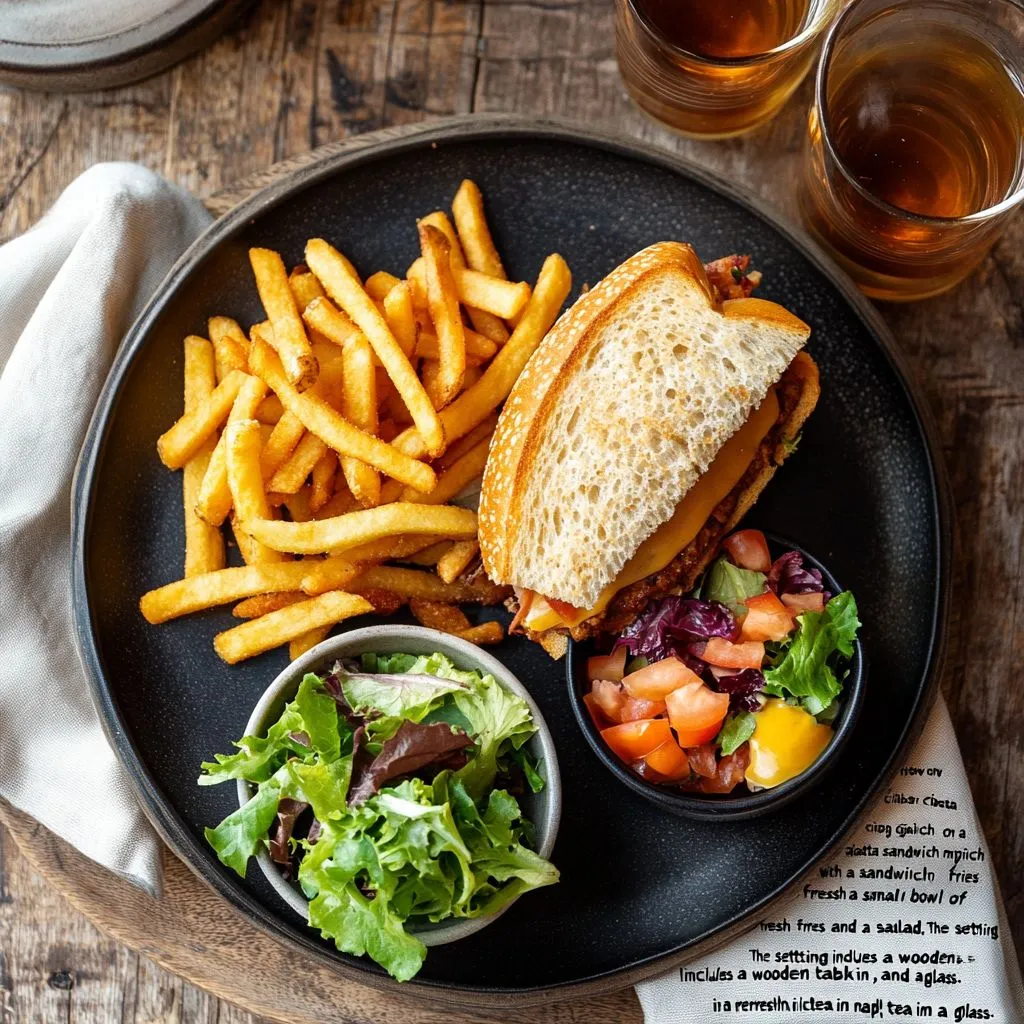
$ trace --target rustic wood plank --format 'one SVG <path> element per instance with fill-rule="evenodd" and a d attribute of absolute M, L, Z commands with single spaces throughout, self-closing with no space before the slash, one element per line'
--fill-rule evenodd
<path fill-rule="evenodd" d="M 0 241 L 15 236 L 35 222 L 74 176 L 99 159 L 137 160 L 198 193 L 221 211 L 282 172 L 266 170 L 278 160 L 302 160 L 310 149 L 379 128 L 467 110 L 544 114 L 616 130 L 680 152 L 794 216 L 793 178 L 804 134 L 809 82 L 774 123 L 749 137 L 711 145 L 678 138 L 634 110 L 618 78 L 612 48 L 611 3 L 601 0 L 264 0 L 238 28 L 176 69 L 133 87 L 70 97 L 0 90 Z M 961 526 L 949 663 L 944 685 L 1017 941 L 1024 942 L 1024 760 L 1021 749 L 1024 691 L 1015 683 L 1024 652 L 1024 445 L 1024 219 L 1018 218 L 976 276 L 950 294 L 914 306 L 881 308 L 920 378 L 940 426 Z M 57 844 L 36 852 L 51 880 L 43 882 L 11 843 L 0 842 L 0 1022 L 110 1020 L 191 1024 L 259 1024 L 254 1016 L 217 999 L 107 939 L 55 895 L 55 887 L 78 886 L 76 899 L 96 916 L 109 908 L 137 908 L 135 891 L 108 890 L 96 869 Z M 155 936 L 119 935 L 217 991 L 216 944 L 194 962 L 168 955 Z M 559 1020 L 620 1020 L 636 1014 L 636 1002 L 628 995 L 561 1010 Z M 214 918 L 228 912 L 175 862 L 169 865 L 171 891 Z M 402 1008 L 374 1003 L 352 1002 L 346 1020 L 407 1019 Z M 38 833 L 18 833 L 33 851 Z M 75 984 L 63 989 L 64 969 Z M 147 905 L 151 923 L 163 919 Z"/>

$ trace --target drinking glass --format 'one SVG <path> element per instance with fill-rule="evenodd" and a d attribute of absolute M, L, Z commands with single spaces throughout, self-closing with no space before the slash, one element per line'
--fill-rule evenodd
<path fill-rule="evenodd" d="M 976 268 L 1024 198 L 1024 10 L 1020 0 L 853 0 L 825 37 L 810 117 L 799 203 L 807 228 L 870 297 L 906 302 L 936 295 L 957 284 Z"/>
<path fill-rule="evenodd" d="M 707 3 L 696 0 L 615 0 L 616 51 L 621 76 L 632 98 L 644 112 L 685 135 L 710 139 L 731 137 L 751 130 L 774 116 L 808 72 L 823 31 L 841 8 L 842 0 L 729 0 Z"/>

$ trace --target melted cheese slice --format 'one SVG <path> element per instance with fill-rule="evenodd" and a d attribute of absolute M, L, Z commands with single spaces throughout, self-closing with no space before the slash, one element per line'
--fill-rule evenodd
<path fill-rule="evenodd" d="M 745 774 L 749 788 L 772 788 L 802 773 L 814 763 L 830 742 L 833 734 L 831 727 L 817 722 L 808 712 L 777 699 L 769 699 L 760 712 L 754 713 L 755 729 L 749 741 L 750 761 Z"/>
<path fill-rule="evenodd" d="M 557 611 L 543 596 L 535 595 L 524 625 L 537 632 L 560 626 L 573 626 L 604 611 L 619 590 L 665 568 L 700 532 L 714 509 L 742 479 L 762 442 L 778 418 L 779 403 L 774 389 L 770 389 L 761 405 L 751 413 L 744 425 L 723 445 L 707 470 L 680 501 L 673 515 L 642 543 L 611 584 L 606 587 L 592 608 L 569 611 L 571 607 L 560 602 Z"/>

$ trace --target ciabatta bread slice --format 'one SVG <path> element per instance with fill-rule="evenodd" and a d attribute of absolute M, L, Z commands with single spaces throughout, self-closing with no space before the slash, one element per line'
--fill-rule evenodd
<path fill-rule="evenodd" d="M 580 608 L 590 608 L 644 539 L 669 517 L 724 444 L 757 407 L 809 336 L 809 327 L 777 304 L 750 298 L 716 304 L 702 264 L 689 245 L 663 241 L 628 259 L 579 301 L 554 326 L 530 360 L 513 389 L 498 422 L 483 479 L 479 516 L 479 533 L 484 566 L 493 581 L 530 589 Z"/>

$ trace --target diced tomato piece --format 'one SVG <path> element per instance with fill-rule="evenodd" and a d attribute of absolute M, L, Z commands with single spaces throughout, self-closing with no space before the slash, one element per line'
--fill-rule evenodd
<path fill-rule="evenodd" d="M 733 754 L 724 756 L 718 759 L 716 774 L 712 777 L 701 779 L 699 786 L 701 792 L 709 794 L 726 794 L 730 792 L 745 780 L 745 772 L 749 762 L 749 745 L 744 742 Z"/>
<path fill-rule="evenodd" d="M 752 641 L 733 644 L 719 637 L 712 637 L 707 642 L 702 657 L 709 664 L 729 669 L 760 668 L 765 657 L 765 651 L 763 642 Z"/>
<path fill-rule="evenodd" d="M 766 573 L 770 571 L 772 563 L 767 542 L 763 533 L 758 530 L 748 529 L 735 532 L 724 540 L 723 546 L 734 563 L 741 568 Z"/>
<path fill-rule="evenodd" d="M 666 719 L 648 719 L 616 725 L 601 731 L 601 735 L 613 751 L 624 761 L 634 761 L 645 757 L 654 749 L 672 738 L 669 723 Z"/>
<path fill-rule="evenodd" d="M 647 765 L 668 780 L 676 781 L 689 775 L 690 771 L 690 763 L 686 754 L 673 739 L 670 740 L 651 751 L 645 758 Z"/>
<path fill-rule="evenodd" d="M 604 679 L 595 679 L 592 684 L 591 696 L 604 715 L 610 722 L 619 723 L 623 721 L 622 708 L 628 698 L 619 683 Z"/>
<path fill-rule="evenodd" d="M 569 621 L 573 621 L 578 617 L 581 610 L 570 604 L 553 598 L 547 598 L 548 605 L 560 616 L 564 619 Z"/>
<path fill-rule="evenodd" d="M 653 769 L 648 764 L 644 758 L 631 762 L 629 766 L 637 776 L 646 781 L 654 783 L 662 783 L 670 781 Z"/>
<path fill-rule="evenodd" d="M 664 701 L 654 701 L 626 696 L 620 712 L 620 721 L 626 722 L 659 717 L 666 713 L 666 705 Z"/>
<path fill-rule="evenodd" d="M 582 699 L 596 728 L 601 731 L 616 723 L 609 721 L 591 693 L 583 694 Z"/>
<path fill-rule="evenodd" d="M 609 655 L 590 657 L 587 662 L 587 676 L 590 681 L 598 679 L 620 682 L 623 678 L 628 651 L 626 647 L 622 646 Z"/>
<path fill-rule="evenodd" d="M 691 748 L 687 751 L 689 764 L 693 772 L 701 777 L 710 778 L 716 774 L 718 760 L 714 744 L 706 743 L 699 746 Z"/>
<path fill-rule="evenodd" d="M 782 640 L 796 627 L 793 612 L 770 590 L 765 593 L 749 598 L 744 602 L 748 611 L 741 624 L 740 642 L 753 641 Z"/>
<path fill-rule="evenodd" d="M 785 594 L 781 596 L 781 601 L 786 607 L 799 614 L 808 611 L 820 613 L 824 611 L 825 602 L 823 592 L 813 592 L 804 594 Z"/>
<path fill-rule="evenodd" d="M 669 693 L 681 686 L 695 681 L 699 682 L 699 677 L 678 658 L 672 657 L 651 664 L 625 676 L 622 681 L 624 687 L 631 696 L 651 700 L 662 700 Z"/>
<path fill-rule="evenodd" d="M 698 679 L 673 691 L 665 699 L 670 722 L 677 735 L 679 746 L 686 748 L 695 747 L 708 742 L 716 736 L 729 709 L 729 694 L 714 692 Z"/>

